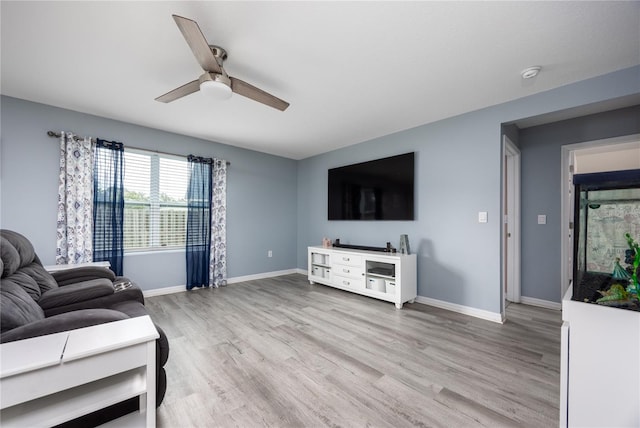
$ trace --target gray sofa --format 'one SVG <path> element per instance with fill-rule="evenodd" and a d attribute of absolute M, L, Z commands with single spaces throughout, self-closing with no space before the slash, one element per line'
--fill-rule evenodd
<path fill-rule="evenodd" d="M 113 284 L 130 283 L 127 278 L 115 276 L 110 269 L 101 267 L 85 267 L 51 273 L 44 268 L 29 240 L 19 233 L 8 230 L 0 230 L 0 269 L 2 273 L 0 284 L 0 343 L 8 342 L 140 316 L 148 315 L 141 289 L 134 284 L 122 290 L 117 289 Z M 134 398 L 72 422 L 69 426 L 94 426 L 138 409 L 138 400 Z M 169 352 L 168 340 L 162 329 L 156 326 L 160 336 L 156 343 L 157 392 L 157 405 L 161 405 L 166 389 L 166 373 L 164 368 Z"/>

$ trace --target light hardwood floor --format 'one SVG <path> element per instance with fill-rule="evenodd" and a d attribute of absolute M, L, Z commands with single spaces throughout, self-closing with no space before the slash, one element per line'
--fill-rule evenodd
<path fill-rule="evenodd" d="M 416 303 L 397 311 L 394 305 L 320 285 L 310 285 L 303 275 L 295 274 L 268 279 L 244 282 L 217 289 L 207 289 L 148 298 L 146 304 L 156 322 L 165 330 L 170 342 L 170 357 L 166 367 L 168 382 L 167 394 L 157 414 L 159 427 L 320 427 L 422 427 L 513 426 L 550 427 L 558 425 L 559 386 L 560 312 L 514 304 L 507 308 L 508 322 L 502 325 Z"/>

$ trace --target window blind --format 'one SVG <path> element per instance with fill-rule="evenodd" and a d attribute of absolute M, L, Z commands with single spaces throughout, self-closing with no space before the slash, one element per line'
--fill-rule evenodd
<path fill-rule="evenodd" d="M 188 166 L 186 158 L 176 157 L 138 150 L 126 150 L 124 180 L 125 196 L 124 245 L 125 251 L 140 251 L 179 248 L 184 248 L 186 236 L 186 195 L 188 180 Z"/>

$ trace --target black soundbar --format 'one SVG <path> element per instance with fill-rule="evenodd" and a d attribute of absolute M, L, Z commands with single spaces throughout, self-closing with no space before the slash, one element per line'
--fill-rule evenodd
<path fill-rule="evenodd" d="M 396 249 L 391 246 L 390 242 L 387 242 L 386 247 L 376 247 L 356 245 L 345 244 L 341 244 L 339 239 L 336 239 L 334 243 L 333 242 L 333 247 L 351 249 L 361 250 L 374 251 L 382 252 L 395 253 Z"/>

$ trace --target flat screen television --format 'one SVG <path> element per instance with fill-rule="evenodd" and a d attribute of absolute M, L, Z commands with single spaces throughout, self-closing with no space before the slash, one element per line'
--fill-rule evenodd
<path fill-rule="evenodd" d="M 414 152 L 404 154 L 341 167 L 329 169 L 328 174 L 328 220 L 414 220 Z"/>

